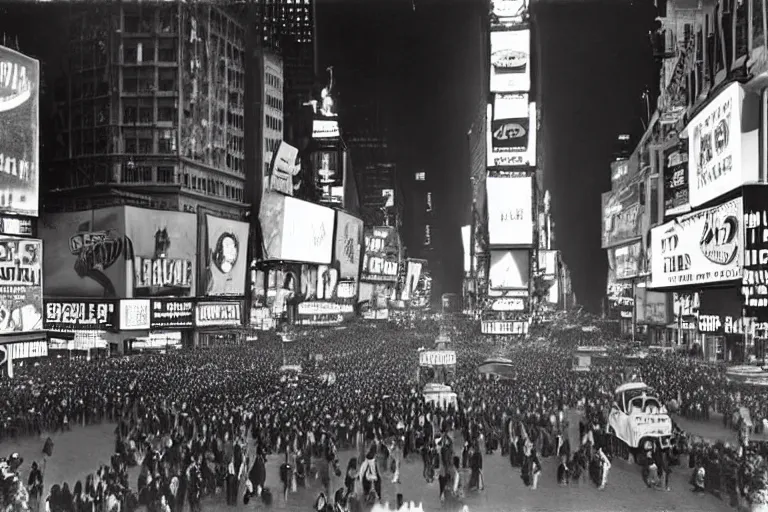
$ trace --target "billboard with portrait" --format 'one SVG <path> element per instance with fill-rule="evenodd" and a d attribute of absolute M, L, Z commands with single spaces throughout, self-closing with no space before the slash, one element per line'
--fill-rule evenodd
<path fill-rule="evenodd" d="M 40 77 L 38 61 L 8 48 L 0 46 L 0 128 L 0 198 L 0 215 L 11 214 L 37 217 L 39 212 L 39 87 Z"/>
<path fill-rule="evenodd" d="M 660 288 L 722 282 L 742 278 L 743 245 L 742 218 L 742 198 L 738 197 L 723 204 L 684 215 L 653 229 L 651 238 L 652 256 L 652 288 Z"/>
<path fill-rule="evenodd" d="M 43 330 L 43 306 L 42 271 L 43 255 L 42 240 L 1 237 L 0 242 L 0 334 L 30 332 Z"/>
<path fill-rule="evenodd" d="M 265 193 L 262 199 L 259 217 L 262 230 L 264 253 L 264 260 L 276 260 L 325 264 L 331 264 L 334 236 L 334 221 L 335 217 L 333 209 L 291 197 L 272 193 Z"/>
<path fill-rule="evenodd" d="M 528 290 L 530 279 L 530 258 L 531 252 L 528 250 L 520 250 L 498 251 L 493 250 L 490 254 L 489 288 L 495 290 Z"/>
<path fill-rule="evenodd" d="M 489 176 L 486 180 L 487 194 L 488 222 L 489 242 L 491 246 L 533 246 L 533 180 L 532 176 L 508 177 L 493 177 Z"/>
<path fill-rule="evenodd" d="M 118 206 L 94 210 L 49 214 L 45 214 L 41 217 L 38 228 L 38 235 L 46 242 L 43 256 L 44 292 L 46 296 L 115 298 L 127 296 L 126 277 L 127 262 L 133 257 L 130 239 L 125 236 L 125 207 Z"/>
<path fill-rule="evenodd" d="M 366 228 L 364 239 L 364 252 L 361 270 L 361 281 L 373 281 L 396 282 L 398 278 L 399 254 L 399 242 L 397 234 L 394 228 L 385 226 Z"/>
<path fill-rule="evenodd" d="M 530 73 L 531 69 L 530 46 L 530 30 L 526 28 L 520 28 L 516 30 L 494 31 L 490 34 L 491 54 L 490 77 L 490 92 L 529 92 L 531 84 Z"/>
<path fill-rule="evenodd" d="M 133 286 L 133 297 L 166 296 L 195 296 L 196 292 L 197 216 L 192 213 L 169 211 L 162 211 L 126 206 L 124 214 L 126 226 L 126 235 L 130 241 L 134 257 L 128 261 L 128 273 Z"/>
<path fill-rule="evenodd" d="M 212 215 L 206 215 L 207 246 L 206 253 L 206 296 L 240 296 L 245 295 L 245 280 L 246 272 L 249 267 L 247 260 L 247 249 L 249 229 L 248 223 L 219 218 Z"/>

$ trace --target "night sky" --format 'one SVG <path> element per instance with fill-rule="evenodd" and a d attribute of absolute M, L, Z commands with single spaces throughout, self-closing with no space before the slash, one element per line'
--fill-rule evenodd
<path fill-rule="evenodd" d="M 377 94 L 389 115 L 387 121 L 400 169 L 425 168 L 431 180 L 441 233 L 434 242 L 445 257 L 445 276 L 434 276 L 443 281 L 441 290 L 460 292 L 462 269 L 461 225 L 469 222 L 468 155 L 466 137 L 483 86 L 478 5 L 472 0 L 416 0 L 414 12 L 412 0 L 319 0 L 317 9 L 320 70 L 332 64 L 344 105 L 358 94 Z M 654 87 L 655 74 L 648 37 L 649 7 L 609 1 L 540 6 L 536 16 L 541 36 L 543 127 L 547 144 L 544 165 L 546 187 L 551 190 L 557 241 L 570 268 L 577 299 L 589 310 L 599 312 L 605 289 L 607 259 L 600 245 L 600 194 L 610 188 L 609 166 L 615 138 L 620 133 L 641 134 L 645 107 L 640 95 L 646 86 Z"/>

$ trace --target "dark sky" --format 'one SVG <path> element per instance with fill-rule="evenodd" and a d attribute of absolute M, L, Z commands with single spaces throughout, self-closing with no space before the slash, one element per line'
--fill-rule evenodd
<path fill-rule="evenodd" d="M 415 12 L 411 0 L 319 0 L 317 11 L 320 70 L 332 63 L 344 101 L 359 93 L 378 94 L 387 113 L 401 168 L 424 167 L 431 176 L 441 233 L 436 243 L 446 257 L 442 291 L 460 291 L 462 269 L 460 225 L 466 221 L 470 201 L 466 137 L 482 87 L 480 37 L 477 3 L 471 0 L 416 0 Z M 643 131 L 640 119 L 645 109 L 640 97 L 646 85 L 653 86 L 654 68 L 647 36 L 649 19 L 647 8 L 609 2 L 580 2 L 577 6 L 543 5 L 535 16 L 541 36 L 542 128 L 546 132 L 545 185 L 551 190 L 557 240 L 572 274 L 577 297 L 588 309 L 598 312 L 605 289 L 607 259 L 600 245 L 600 193 L 610 188 L 609 167 L 614 140 L 619 133 Z"/>

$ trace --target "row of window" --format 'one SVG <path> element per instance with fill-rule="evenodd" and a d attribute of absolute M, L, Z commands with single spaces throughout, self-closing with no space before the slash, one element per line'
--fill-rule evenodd
<path fill-rule="evenodd" d="M 266 98 L 266 105 L 282 112 L 283 110 L 283 100 L 279 98 L 273 96 L 267 93 Z"/>
<path fill-rule="evenodd" d="M 121 183 L 147 183 L 172 184 L 176 184 L 175 166 L 160 166 L 154 167 L 150 165 L 142 165 L 126 164 L 122 166 L 121 179 Z"/>
<path fill-rule="evenodd" d="M 175 92 L 177 89 L 177 70 L 174 68 L 138 68 L 123 68 L 123 74 L 122 89 L 124 93 L 134 93 L 151 94 L 155 92 Z"/>
<path fill-rule="evenodd" d="M 241 202 L 243 201 L 244 193 L 242 186 L 234 182 L 230 182 L 218 180 L 209 177 L 199 176 L 194 173 L 185 172 L 183 176 L 183 186 L 202 193 Z"/>
<path fill-rule="evenodd" d="M 283 80 L 279 77 L 270 72 L 266 72 L 266 81 L 265 79 L 266 84 L 280 90 L 283 88 Z"/>
<path fill-rule="evenodd" d="M 157 62 L 176 62 L 178 57 L 176 43 L 176 39 L 158 39 L 157 41 L 147 40 L 139 40 L 123 39 L 123 64 L 139 64 Z"/>
<path fill-rule="evenodd" d="M 132 7 L 125 7 L 123 11 L 123 22 L 122 29 L 124 33 L 159 33 L 166 34 L 173 33 L 178 22 L 177 12 L 175 7 L 157 9 L 157 8 L 139 5 Z"/>
<path fill-rule="evenodd" d="M 265 122 L 266 128 L 282 132 L 283 126 L 283 121 L 268 114 L 265 114 Z"/>

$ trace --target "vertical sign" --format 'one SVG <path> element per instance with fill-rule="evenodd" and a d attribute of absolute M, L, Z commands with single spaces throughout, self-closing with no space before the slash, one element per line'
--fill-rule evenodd
<path fill-rule="evenodd" d="M 768 186 L 762 185 L 745 186 L 743 199 L 744 209 L 744 261 L 742 281 L 742 292 L 746 317 L 757 317 L 759 322 L 768 322 Z"/>

